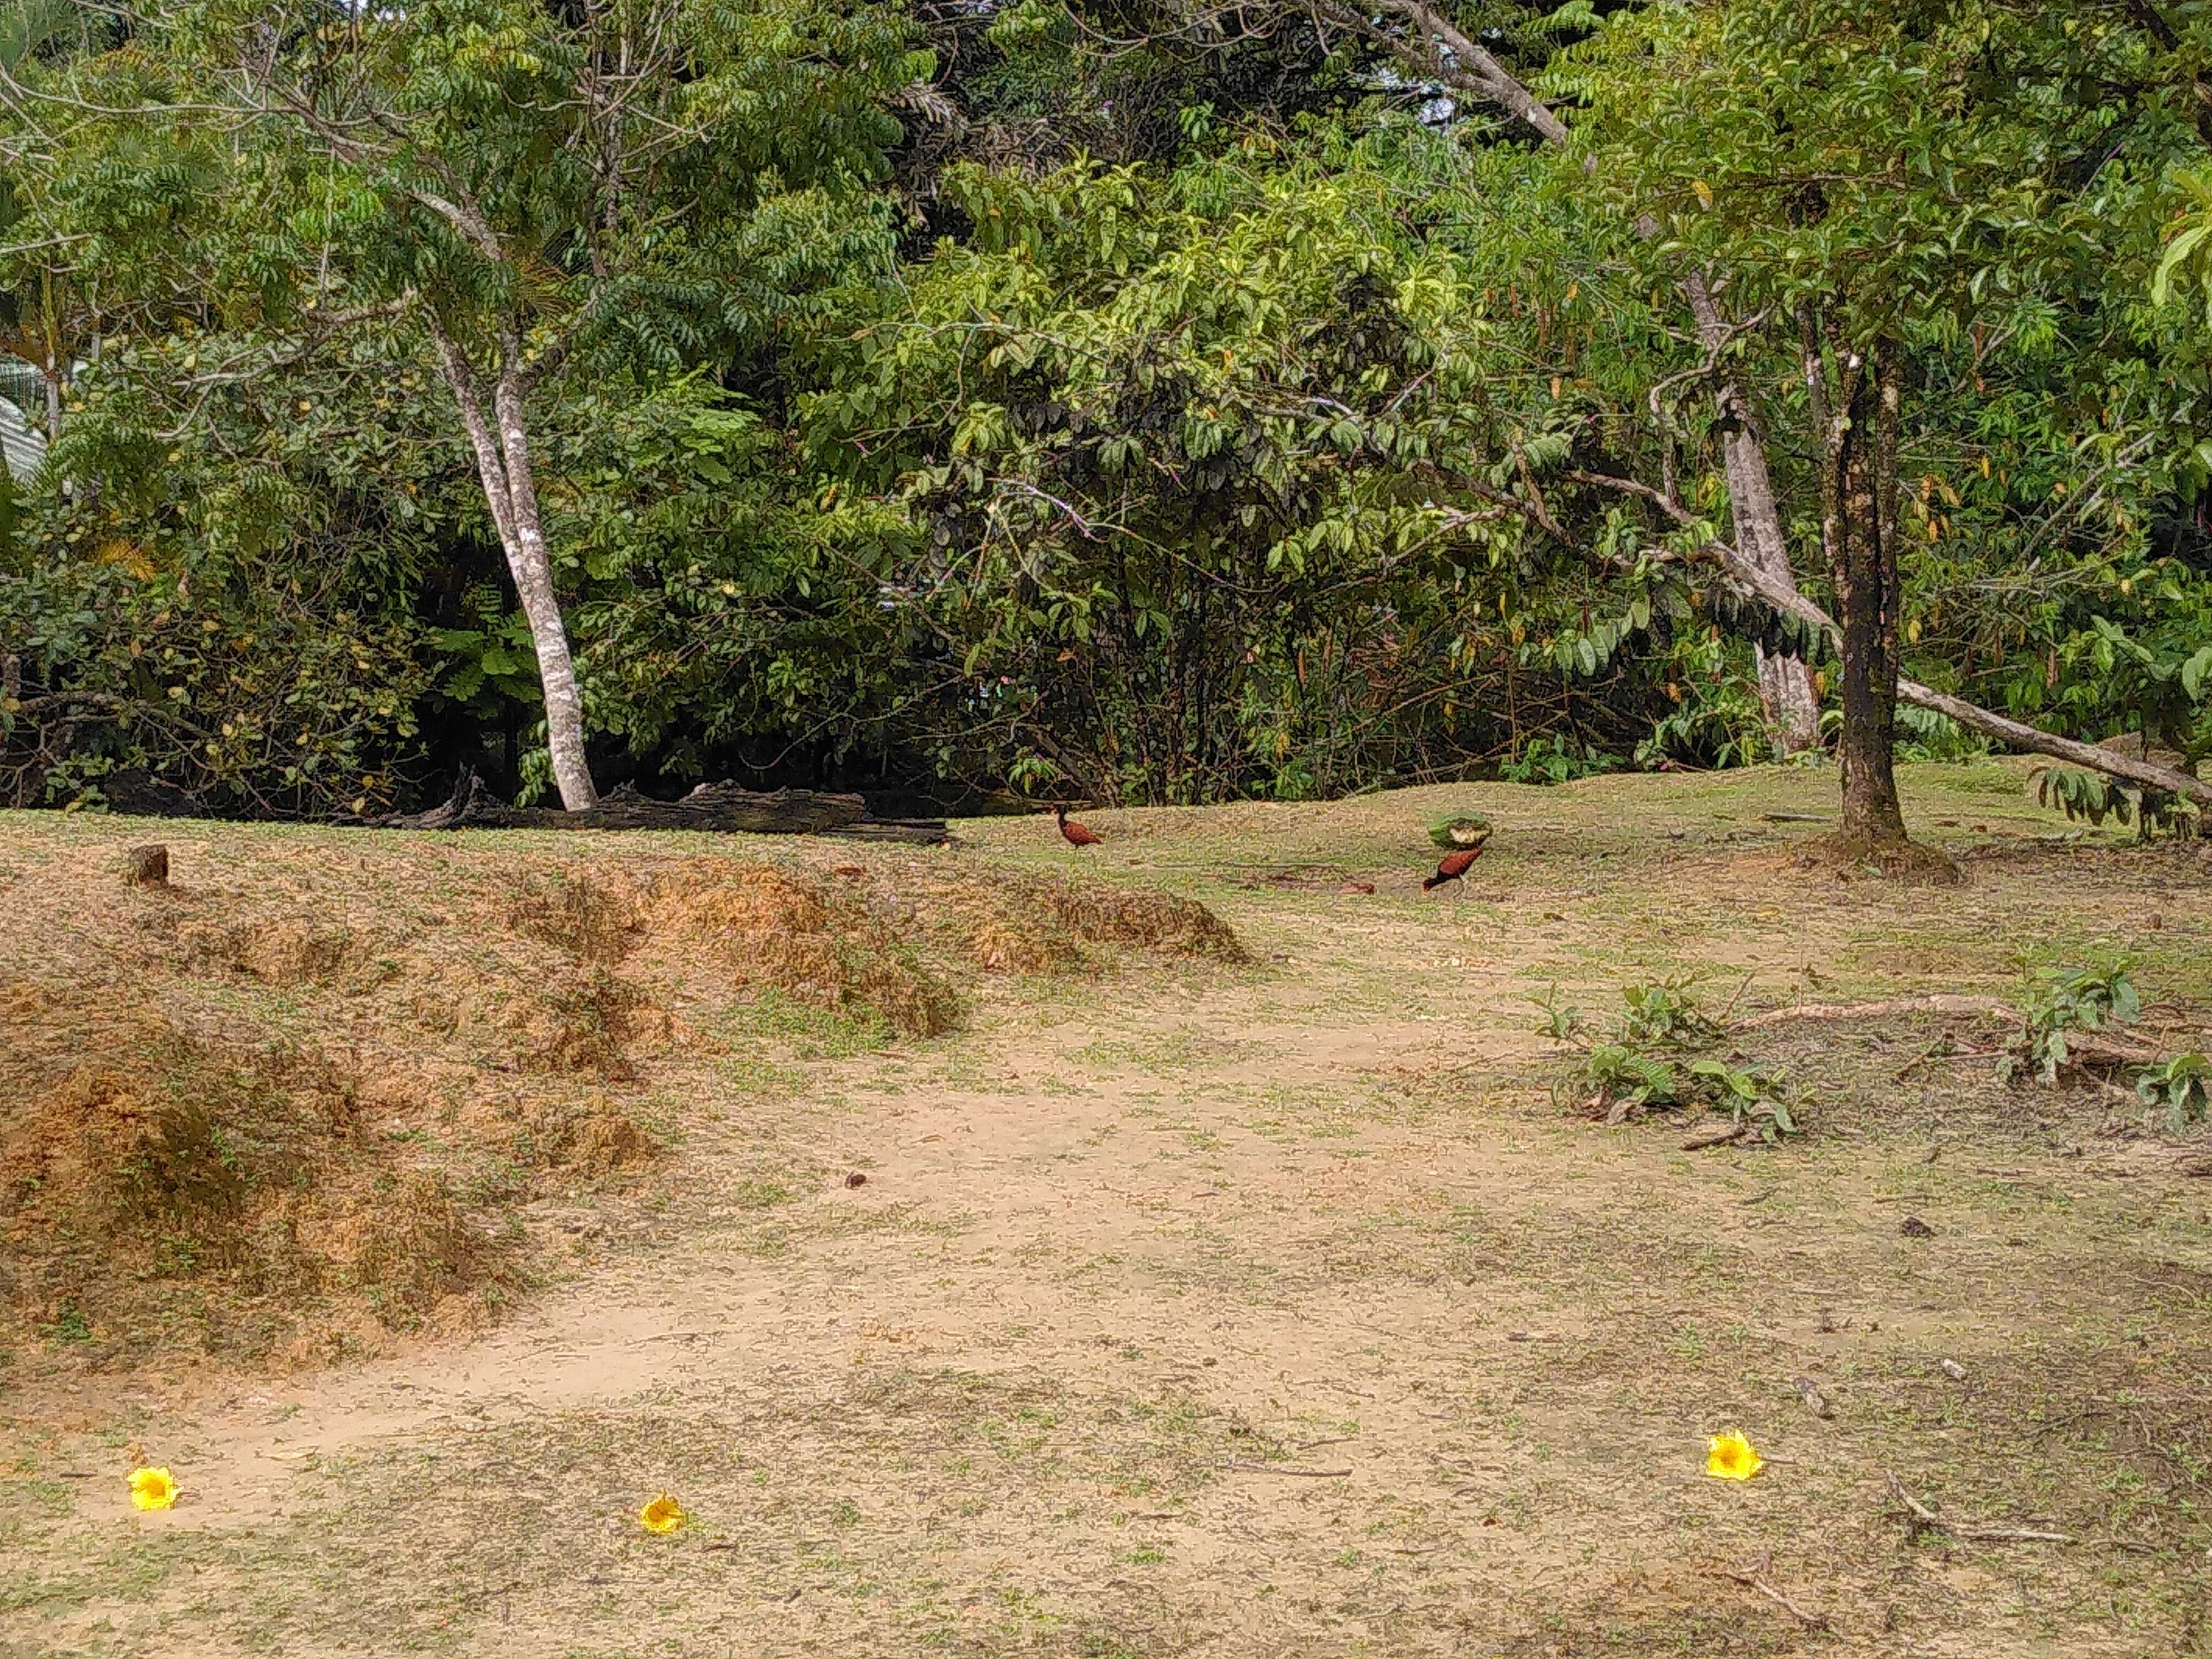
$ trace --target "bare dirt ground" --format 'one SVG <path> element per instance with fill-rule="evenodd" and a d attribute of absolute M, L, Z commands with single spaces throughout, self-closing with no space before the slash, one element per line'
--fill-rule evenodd
<path fill-rule="evenodd" d="M 1038 819 L 972 823 L 941 853 L 791 842 L 762 854 L 895 898 L 951 874 L 1000 884 L 1068 870 L 1196 897 L 1234 927 L 1250 958 L 1120 957 L 1092 974 L 976 973 L 963 1029 L 928 1037 L 690 978 L 713 942 L 669 933 L 635 972 L 678 1031 L 591 1074 L 460 1066 L 402 1018 L 404 986 L 363 980 L 355 1045 L 423 1045 L 422 1095 L 467 1117 L 475 1091 L 636 1123 L 662 1150 L 645 1162 L 548 1160 L 511 1182 L 510 1266 L 410 1318 L 225 1342 L 206 1318 L 137 1331 L 35 1312 L 0 1371 L 0 1653 L 644 1655 L 2156 1655 L 2212 1651 L 2212 1146 L 2153 1133 L 2110 1091 L 2006 1089 L 1992 1081 L 1989 1027 L 1930 1016 L 1761 1027 L 1741 1049 L 1790 1071 L 1807 1132 L 1778 1148 L 1681 1152 L 1681 1127 L 1599 1125 L 1575 1111 L 1528 999 L 1547 989 L 1604 1015 L 1626 984 L 1695 971 L 1737 1012 L 1931 992 L 2011 994 L 2021 952 L 2056 963 L 2125 950 L 2157 1042 L 2201 1048 L 2212 1023 L 2212 863 L 2198 849 L 2075 835 L 2027 798 L 2019 764 L 1909 768 L 1914 830 L 1963 858 L 1967 885 L 1910 889 L 1801 866 L 1792 852 L 1832 809 L 1833 774 L 1784 771 L 1411 791 L 1337 804 L 1085 814 L 1107 846 L 1078 854 Z M 379 915 L 428 911 L 421 860 L 630 871 L 726 849 L 691 837 L 432 836 L 163 824 L 184 893 L 286 891 L 370 937 Z M 96 933 L 131 904 L 94 880 L 149 824 L 15 816 L 0 821 L 0 900 L 15 903 L 0 979 L 46 974 L 24 906 L 60 886 Z M 1479 810 L 1499 831 L 1466 890 L 1421 895 L 1431 815 Z M 1705 1476 L 1705 1437 L 1740 1425 L 1771 1462 L 1747 1484 Z M 1956 1528 L 2061 1534 L 2067 1542 L 1909 1534 L 1889 1477 Z M 178 1508 L 134 1515 L 121 1476 L 141 1459 L 176 1471 Z M 665 1489 L 693 1517 L 672 1537 L 646 1534 L 635 1510 Z M 468 1042 L 469 1010 L 419 1028 Z M 372 1104 L 410 1134 L 404 1088 Z"/>

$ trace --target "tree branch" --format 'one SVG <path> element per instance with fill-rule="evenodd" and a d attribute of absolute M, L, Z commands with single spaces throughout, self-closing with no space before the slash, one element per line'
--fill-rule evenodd
<path fill-rule="evenodd" d="M 2043 731 L 1902 677 L 1897 692 L 1901 702 L 1948 716 L 1962 727 L 2025 751 L 2041 754 L 2212 807 L 2212 783 L 2181 771 Z M 1807 622 L 1835 640 L 1841 636 L 1838 626 L 1825 610 L 1797 591 L 1792 583 L 1754 565 L 1726 544 L 1708 538 L 1693 550 L 1694 555 L 1719 566 L 1734 582 L 1776 611 Z M 1680 526 L 1701 529 L 1704 522 L 1677 502 L 1638 481 L 1577 471 L 1566 475 L 1575 482 L 1632 495 L 1652 502 Z"/>

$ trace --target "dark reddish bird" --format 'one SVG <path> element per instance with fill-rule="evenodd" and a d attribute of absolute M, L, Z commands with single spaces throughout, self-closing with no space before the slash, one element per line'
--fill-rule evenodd
<path fill-rule="evenodd" d="M 1080 823 L 1069 820 L 1065 805 L 1056 805 L 1054 809 L 1060 833 L 1069 844 L 1079 848 L 1103 845 L 1101 837 Z"/>
<path fill-rule="evenodd" d="M 1422 881 L 1422 889 L 1425 892 L 1452 881 L 1461 879 L 1481 855 L 1483 846 L 1479 845 L 1448 854 L 1437 864 L 1435 873 Z"/>

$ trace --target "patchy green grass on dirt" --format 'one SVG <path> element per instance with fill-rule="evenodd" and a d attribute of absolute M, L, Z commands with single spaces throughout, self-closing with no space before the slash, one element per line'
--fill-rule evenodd
<path fill-rule="evenodd" d="M 2212 1043 L 2212 860 L 2201 848 L 2078 832 L 2027 796 L 2022 763 L 1907 768 L 1913 830 L 1960 860 L 1962 887 L 1901 887 L 1811 855 L 1835 782 L 1819 769 L 1425 789 L 1330 804 L 1085 814 L 1106 845 L 1077 854 L 1039 819 L 972 823 L 945 852 L 683 837 L 432 836 L 168 824 L 175 892 L 123 888 L 117 860 L 156 825 L 15 817 L 0 842 L 6 1120 L 8 1232 L 0 1653 L 1370 1655 L 2165 1655 L 2206 1651 L 2212 1481 L 2212 1146 L 2135 1103 L 2124 1068 L 2045 1088 L 1996 1080 L 2003 1021 L 1939 1007 L 1838 1018 L 1838 1004 L 2014 997 L 2024 968 L 2125 960 L 2144 1004 L 2130 1040 L 2168 1054 Z M 1538 997 L 1620 1021 L 1624 988 L 1678 978 L 1731 1029 L 1694 1051 L 1783 1078 L 1800 1133 L 1690 1152 L 1690 1115 L 1591 1115 L 1577 1051 L 1539 1032 Z M 1464 811 L 1498 827 L 1467 884 L 1424 896 L 1430 821 Z M 1705 1437 L 1739 1427 L 1770 1461 L 1747 1484 L 1705 1476 Z M 169 1513 L 133 1515 L 120 1477 L 139 1461 L 172 1467 L 185 1496 Z M 660 1539 L 635 1515 L 665 1489 L 694 1520 Z"/>

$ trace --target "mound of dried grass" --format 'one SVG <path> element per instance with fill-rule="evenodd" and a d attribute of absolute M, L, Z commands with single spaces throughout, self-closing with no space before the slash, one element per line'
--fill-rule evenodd
<path fill-rule="evenodd" d="M 670 957 L 718 973 L 741 986 L 768 987 L 831 1012 L 877 1015 L 902 1034 L 928 1036 L 951 1030 L 960 1019 L 959 998 L 949 984 L 923 966 L 895 914 L 870 905 L 860 896 L 830 887 L 819 876 L 768 866 L 700 859 L 664 874 L 655 881 L 645 908 L 645 929 L 665 965 Z"/>
<path fill-rule="evenodd" d="M 521 1268 L 513 1212 L 534 1199 L 615 1179 L 653 1158 L 657 1146 L 620 1103 L 647 1066 L 683 1060 L 693 1035 L 669 1010 L 700 1006 L 717 1018 L 768 992 L 902 1035 L 937 1036 L 962 1018 L 958 984 L 980 970 L 1058 975 L 1105 969 L 1123 952 L 1239 959 L 1235 936 L 1203 907 L 1162 894 L 1038 878 L 975 877 L 905 854 L 842 875 L 732 857 L 559 861 L 416 839 L 387 846 L 259 846 L 243 834 L 235 846 L 185 848 L 161 887 L 84 879 L 112 850 L 64 839 L 0 895 L 0 1351 L 98 1358 L 188 1348 L 323 1359 L 376 1348 L 381 1332 L 468 1323 Z"/>
<path fill-rule="evenodd" d="M 469 1321 L 483 1295 L 514 1275 L 512 1251 L 493 1243 L 491 1218 L 459 1195 L 447 1170 L 410 1159 L 414 1142 L 374 1134 L 356 1076 L 319 1055 L 184 1031 L 149 1006 L 15 982 L 0 992 L 0 1094 L 12 1107 L 0 1120 L 0 1322 L 81 1345 L 93 1359 L 155 1331 L 209 1346 L 265 1352 L 307 1330 L 337 1336 L 337 1348 L 374 1346 L 363 1334 Z M 603 1099 L 542 1113 L 521 1162 L 526 1170 L 565 1177 L 604 1177 L 649 1158 L 653 1143 L 635 1123 Z"/>
<path fill-rule="evenodd" d="M 1094 947 L 1234 963 L 1248 959 L 1233 930 L 1202 903 L 1162 891 L 1050 878 L 1004 876 L 987 883 L 970 880 L 934 883 L 931 890 L 938 928 L 950 934 L 969 961 L 990 971 L 1066 975 L 1098 970 L 1104 965 Z"/>

